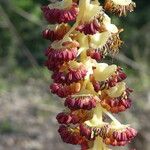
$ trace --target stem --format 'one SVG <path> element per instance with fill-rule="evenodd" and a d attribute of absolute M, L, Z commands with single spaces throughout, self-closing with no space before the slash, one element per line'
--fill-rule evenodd
<path fill-rule="evenodd" d="M 87 52 L 85 48 L 81 53 L 80 56 L 80 60 L 83 61 L 87 58 L 87 56 L 86 52 Z"/>
<path fill-rule="evenodd" d="M 75 29 L 78 25 L 80 21 L 81 20 L 83 15 L 84 15 L 84 12 L 86 7 L 90 2 L 90 0 L 80 0 L 79 3 L 79 14 L 78 15 L 75 23 L 69 31 L 67 32 L 62 41 L 66 41 L 64 40 L 69 37 L 69 36 Z"/>
<path fill-rule="evenodd" d="M 100 104 L 96 104 L 98 105 L 93 109 L 93 118 L 90 120 L 86 121 L 86 125 L 87 124 L 92 127 L 96 126 L 94 127 L 100 127 L 104 125 L 102 118 L 102 110 Z"/>
<path fill-rule="evenodd" d="M 78 25 L 79 22 L 82 17 L 84 10 L 84 9 L 80 9 L 83 7 L 84 8 L 84 3 L 85 1 L 84 0 L 80 0 L 79 3 L 79 14 L 78 15 L 75 23 L 72 27 L 66 34 L 63 39 L 63 40 L 67 38 L 75 29 Z"/>
<path fill-rule="evenodd" d="M 93 147 L 87 150 L 110 150 L 108 148 L 103 142 L 101 137 L 96 137 L 96 139 L 95 139 Z"/>
<path fill-rule="evenodd" d="M 86 48 L 84 47 L 82 47 L 78 49 L 78 53 L 77 56 L 79 56 L 82 52 L 86 50 Z"/>
<path fill-rule="evenodd" d="M 107 111 L 103 109 L 103 112 L 109 116 L 113 121 L 116 125 L 121 126 L 121 123 L 111 114 Z"/>
<path fill-rule="evenodd" d="M 82 90 L 86 89 L 86 86 L 89 80 L 90 79 L 85 79 L 83 83 L 82 87 L 81 91 Z"/>
<path fill-rule="evenodd" d="M 87 83 L 86 90 L 87 88 L 90 92 L 91 93 L 94 95 L 97 95 L 98 96 L 94 89 L 94 88 L 91 82 L 90 81 Z M 90 77 L 91 76 L 86 77 L 89 79 Z"/>
<path fill-rule="evenodd" d="M 103 147 L 103 143 L 101 138 L 100 137 L 96 137 L 95 141 L 94 139 L 94 144 L 92 148 L 88 149 L 89 150 L 104 150 Z"/>
<path fill-rule="evenodd" d="M 103 123 L 102 122 L 102 110 L 100 105 L 98 104 L 96 105 L 98 105 L 94 110 L 94 115 L 95 119 L 98 119 L 99 120 L 99 124 Z"/>

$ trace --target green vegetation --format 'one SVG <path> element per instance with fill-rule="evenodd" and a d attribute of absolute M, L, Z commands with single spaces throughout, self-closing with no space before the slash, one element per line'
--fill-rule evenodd
<path fill-rule="evenodd" d="M 1 122 L 0 123 L 0 133 L 3 134 L 8 133 L 6 134 L 11 133 L 12 133 L 16 131 L 16 130 L 13 126 L 9 120 L 5 120 Z"/>

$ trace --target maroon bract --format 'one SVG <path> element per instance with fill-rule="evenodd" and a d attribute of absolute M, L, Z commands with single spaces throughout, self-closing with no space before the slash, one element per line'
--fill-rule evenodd
<path fill-rule="evenodd" d="M 59 23 L 59 24 L 62 23 L 67 23 L 71 21 L 75 21 L 76 18 L 78 13 L 78 8 L 76 3 L 73 3 L 71 7 L 72 8 L 65 9 L 49 8 L 49 6 L 44 6 L 41 8 L 47 21 L 52 24 Z"/>
<path fill-rule="evenodd" d="M 131 101 L 128 97 L 128 99 L 112 98 L 113 99 L 109 98 L 111 99 L 105 99 L 100 102 L 102 107 L 103 107 L 109 111 L 113 113 L 116 113 L 124 111 L 129 108 L 131 107 Z"/>
<path fill-rule="evenodd" d="M 137 131 L 134 129 L 130 127 L 128 127 L 122 131 L 112 131 L 110 128 L 110 131 L 106 134 L 106 138 L 105 138 L 102 140 L 106 143 L 104 144 L 115 146 L 123 146 L 127 144 L 137 135 Z"/>
<path fill-rule="evenodd" d="M 115 98 L 111 98 L 106 96 L 105 97 L 101 97 L 101 101 L 100 102 L 102 107 L 106 109 L 106 110 L 111 112 L 114 113 L 118 113 L 124 111 L 129 108 L 131 107 L 131 98 L 130 100 L 129 96 L 132 91 L 131 89 L 127 88 L 126 88 L 125 92 L 120 96 Z"/>
<path fill-rule="evenodd" d="M 73 110 L 82 109 L 89 110 L 95 107 L 96 107 L 96 99 L 92 96 L 84 96 L 80 95 L 82 96 L 75 96 L 77 97 L 70 96 L 66 98 L 65 103 L 65 107 L 66 105 L 69 109 Z"/>
<path fill-rule="evenodd" d="M 86 139 L 91 140 L 92 140 L 91 133 L 92 135 L 92 128 L 91 128 L 84 124 L 80 124 L 80 135 L 85 137 Z"/>
<path fill-rule="evenodd" d="M 74 83 L 70 85 L 63 85 L 58 83 L 55 83 L 51 84 L 50 88 L 52 93 L 57 94 L 59 97 L 64 98 L 68 96 L 79 92 L 81 88 L 81 84 L 79 83 Z"/>
<path fill-rule="evenodd" d="M 55 71 L 59 69 L 57 68 L 61 67 L 59 66 L 63 64 L 63 62 L 72 60 L 77 57 L 77 50 L 79 45 L 78 42 L 74 41 L 70 42 L 66 42 L 62 43 L 63 45 L 63 47 L 59 49 L 55 49 L 50 47 L 45 51 L 45 56 L 47 56 L 48 57 L 46 63 L 45 61 L 45 65 L 49 68 L 47 69 L 54 71 L 55 69 Z"/>
<path fill-rule="evenodd" d="M 90 148 L 89 145 L 90 141 L 86 141 L 82 143 L 81 146 L 81 150 L 86 150 Z"/>
<path fill-rule="evenodd" d="M 104 58 L 104 54 L 101 52 L 95 49 L 91 49 L 87 50 L 87 56 L 90 56 L 91 58 L 97 60 L 95 61 L 100 61 Z"/>
<path fill-rule="evenodd" d="M 96 91 L 97 92 L 101 90 L 108 89 L 117 85 L 117 83 L 118 83 L 126 79 L 127 76 L 126 75 L 120 68 L 121 67 L 117 67 L 120 69 L 117 69 L 115 73 L 108 78 L 108 79 L 104 81 L 99 81 L 101 82 L 94 80 L 95 79 L 91 78 L 93 80 L 91 80 L 93 84 L 95 92 Z"/>
<path fill-rule="evenodd" d="M 70 27 L 69 25 L 65 24 L 60 24 L 62 25 L 57 25 L 54 27 L 45 29 L 42 33 L 43 38 L 47 39 L 53 42 L 53 41 L 60 40 L 64 37 L 65 34 L 69 31 Z"/>
<path fill-rule="evenodd" d="M 59 61 L 68 61 L 72 60 L 77 57 L 77 48 L 67 49 L 68 48 L 61 49 L 57 49 L 57 50 L 52 48 L 48 48 L 47 51 L 47 55 L 49 59 L 51 59 L 56 62 Z"/>
<path fill-rule="evenodd" d="M 93 114 L 89 111 L 79 110 L 80 111 L 75 111 L 65 112 L 59 113 L 56 118 L 59 123 L 62 124 L 67 124 L 65 125 L 74 124 L 79 124 L 85 122 L 87 120 L 91 119 Z"/>
<path fill-rule="evenodd" d="M 70 127 L 70 129 L 67 127 L 63 125 L 61 125 L 58 130 L 59 133 L 61 137 L 64 142 L 69 143 L 75 145 L 79 144 L 78 145 L 82 144 L 85 140 L 82 136 L 81 137 L 78 130 L 73 130 L 72 128 L 72 131 Z"/>
<path fill-rule="evenodd" d="M 102 138 L 105 144 L 115 146 L 123 146 L 127 144 L 137 135 L 137 131 L 134 129 L 130 127 L 124 128 L 126 129 L 118 130 L 117 131 L 111 128 L 110 126 L 106 125 L 100 128 L 94 127 L 94 128 L 87 126 L 89 125 L 81 124 L 80 127 L 80 134 L 89 140 L 92 141 L 98 136 Z"/>
<path fill-rule="evenodd" d="M 59 123 L 62 124 L 71 124 L 71 123 L 75 124 L 79 123 L 80 119 L 78 116 L 70 113 L 65 113 L 61 112 L 63 113 L 59 113 L 56 118 Z"/>
<path fill-rule="evenodd" d="M 47 61 L 46 59 L 44 66 L 45 65 L 49 70 L 54 71 L 58 70 L 60 67 L 64 62 L 62 61 L 54 61 L 54 60 L 50 58 L 49 57 Z"/>
<path fill-rule="evenodd" d="M 66 74 L 66 72 L 56 71 L 53 73 L 52 78 L 57 83 L 64 83 L 69 84 L 74 82 L 78 82 L 80 80 L 84 79 L 84 78 L 86 75 L 87 71 L 85 67 L 84 66 L 80 66 L 80 67 L 76 69 L 73 69 L 69 68 L 67 72 Z"/>
<path fill-rule="evenodd" d="M 104 31 L 101 26 L 97 19 L 92 20 L 91 22 L 82 24 L 77 27 L 76 30 L 81 32 L 82 34 L 82 31 L 85 35 L 89 34 L 92 35 L 97 33 L 99 30 L 99 32 Z"/>
<path fill-rule="evenodd" d="M 50 40 L 51 41 L 59 40 L 62 39 L 63 35 L 60 35 L 55 32 L 55 31 L 48 29 L 47 29 L 42 32 L 42 36 L 46 39 Z"/>
<path fill-rule="evenodd" d="M 51 41 L 59 40 L 62 39 L 65 33 L 63 34 L 64 33 L 61 34 L 56 32 L 56 31 L 49 29 L 47 29 L 42 32 L 42 36 L 46 39 L 50 40 Z"/>

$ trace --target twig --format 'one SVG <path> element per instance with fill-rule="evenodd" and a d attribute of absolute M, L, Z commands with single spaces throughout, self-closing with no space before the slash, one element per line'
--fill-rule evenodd
<path fill-rule="evenodd" d="M 43 26 L 43 23 L 39 20 L 38 19 L 36 16 L 29 13 L 20 8 L 14 6 L 12 7 L 11 5 L 10 9 L 11 7 L 13 11 L 17 14 L 21 16 L 27 20 L 41 27 Z"/>
<path fill-rule="evenodd" d="M 0 13 L 5 19 L 6 23 L 7 23 L 11 33 L 12 34 L 14 39 L 15 39 L 16 43 L 17 44 L 22 46 L 24 48 L 22 49 L 24 53 L 30 62 L 33 67 L 38 66 L 38 64 L 36 60 L 31 53 L 24 43 L 22 39 L 19 35 L 19 34 L 16 29 L 12 22 L 10 20 L 7 14 L 4 10 L 2 6 L 0 4 Z"/>
<path fill-rule="evenodd" d="M 126 56 L 122 54 L 116 54 L 118 55 L 114 56 L 114 58 L 126 64 L 134 69 L 139 71 L 143 71 L 143 69 L 141 65 L 141 64 L 138 63 L 132 60 Z"/>
<path fill-rule="evenodd" d="M 35 15 L 29 13 L 21 8 L 15 6 L 12 2 L 12 0 L 0 0 L 0 2 L 7 6 L 8 7 L 10 7 L 8 8 L 14 11 L 14 12 L 27 20 L 41 27 L 42 26 L 43 26 L 42 20 L 41 22 Z"/>

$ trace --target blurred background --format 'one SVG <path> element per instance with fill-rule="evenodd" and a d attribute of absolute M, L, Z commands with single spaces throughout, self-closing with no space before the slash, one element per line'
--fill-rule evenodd
<path fill-rule="evenodd" d="M 55 119 L 56 114 L 63 109 L 61 101 L 49 92 L 50 74 L 48 70 L 43 65 L 45 58 L 43 53 L 49 42 L 41 38 L 41 31 L 46 27 L 47 23 L 42 16 L 42 13 L 40 9 L 41 5 L 48 4 L 48 0 L 0 0 L 0 150 L 71 150 L 69 149 L 78 150 L 79 147 L 68 145 L 62 142 L 57 132 L 58 125 Z M 123 18 L 113 17 L 112 21 L 120 28 L 124 28 L 124 32 L 121 34 L 121 38 L 125 41 L 118 56 L 108 60 L 108 63 L 116 63 L 122 66 L 128 75 L 127 81 L 129 86 L 135 90 L 132 96 L 133 102 L 132 108 L 123 113 L 119 114 L 120 120 L 124 123 L 129 123 L 138 130 L 139 133 L 135 140 L 126 149 L 136 148 L 138 150 L 150 150 L 150 78 L 150 73 L 149 69 L 150 61 L 150 1 L 146 0 L 141 1 L 136 0 L 137 6 L 136 11 Z M 119 150 L 123 149 L 125 150 L 125 148 L 119 148 Z"/>

